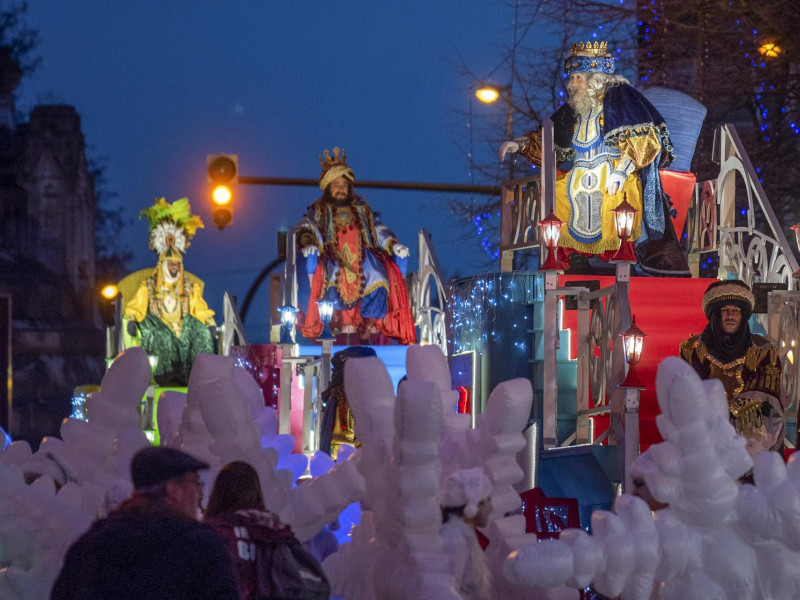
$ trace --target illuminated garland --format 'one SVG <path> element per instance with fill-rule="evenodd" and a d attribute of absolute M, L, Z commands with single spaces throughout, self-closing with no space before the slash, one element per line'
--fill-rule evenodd
<path fill-rule="evenodd" d="M 529 307 L 535 302 L 543 300 L 543 282 L 539 274 L 528 272 L 507 272 L 503 273 L 488 273 L 451 281 L 448 285 L 448 337 L 454 340 L 454 350 L 456 354 L 469 351 L 483 351 L 488 340 L 492 339 L 496 344 L 527 352 L 526 337 L 531 334 L 533 325 Z"/>

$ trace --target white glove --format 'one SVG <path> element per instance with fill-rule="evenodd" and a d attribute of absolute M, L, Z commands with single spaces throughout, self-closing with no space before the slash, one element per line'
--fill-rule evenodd
<path fill-rule="evenodd" d="M 615 195 L 621 190 L 622 186 L 627 179 L 627 175 L 623 171 L 614 170 L 608 178 L 606 191 L 610 195 Z"/>
<path fill-rule="evenodd" d="M 304 246 L 302 249 L 303 256 L 307 258 L 310 255 L 314 255 L 318 254 L 318 250 L 316 246 L 310 245 L 308 246 Z"/>
<path fill-rule="evenodd" d="M 404 245 L 397 243 L 392 248 L 393 255 L 399 258 L 404 258 L 408 257 L 409 253 L 409 249 Z"/>
<path fill-rule="evenodd" d="M 510 140 L 502 143 L 499 149 L 498 154 L 500 162 L 503 162 L 506 154 L 510 152 L 515 153 L 519 151 L 520 146 L 519 142 L 514 140 Z"/>

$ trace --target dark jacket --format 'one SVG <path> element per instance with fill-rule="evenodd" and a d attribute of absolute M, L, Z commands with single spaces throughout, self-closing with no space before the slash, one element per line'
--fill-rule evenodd
<path fill-rule="evenodd" d="M 154 504 L 148 499 L 134 497 L 106 518 L 97 521 L 68 551 L 64 565 L 52 590 L 51 600 L 131 599 L 164 600 L 238 600 L 238 581 L 234 565 L 223 541 L 210 527 L 187 517 L 161 504 Z"/>
<path fill-rule="evenodd" d="M 256 509 L 245 509 L 211 518 L 209 522 L 225 540 L 236 563 L 241 584 L 242 600 L 327 600 L 330 593 L 330 586 L 318 562 L 297 540 L 288 526 L 282 524 L 276 516 L 268 512 Z"/>

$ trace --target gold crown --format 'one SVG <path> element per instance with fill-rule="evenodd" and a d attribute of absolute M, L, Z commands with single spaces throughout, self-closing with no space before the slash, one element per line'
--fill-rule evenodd
<path fill-rule="evenodd" d="M 323 174 L 333 167 L 339 165 L 347 166 L 345 150 L 341 149 L 341 156 L 339 147 L 333 147 L 333 158 L 328 150 L 324 150 L 324 160 L 323 156 L 319 156 L 319 160 Z"/>
<path fill-rule="evenodd" d="M 571 51 L 572 55 L 601 56 L 607 56 L 607 42 L 603 41 L 604 42 L 587 42 L 571 43 Z"/>

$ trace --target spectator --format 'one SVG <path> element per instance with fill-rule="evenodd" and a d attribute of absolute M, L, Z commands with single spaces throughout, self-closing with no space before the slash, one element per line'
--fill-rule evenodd
<path fill-rule="evenodd" d="M 135 493 L 105 518 L 99 520 L 68 550 L 64 565 L 54 585 L 51 600 L 81 599 L 150 600 L 234 600 L 239 597 L 235 568 L 222 540 L 207 525 L 197 522 L 202 486 L 198 471 L 209 468 L 207 464 L 178 450 L 164 447 L 149 447 L 137 453 L 130 464 Z"/>
<path fill-rule="evenodd" d="M 307 600 L 328 600 L 330 593 L 330 587 L 318 562 L 302 546 L 292 533 L 291 529 L 266 509 L 258 475 L 253 467 L 246 463 L 237 461 L 226 465 L 217 476 L 205 514 L 205 520 L 215 528 L 225 540 L 239 572 L 241 584 L 242 600 L 282 599 L 287 598 Z"/>

